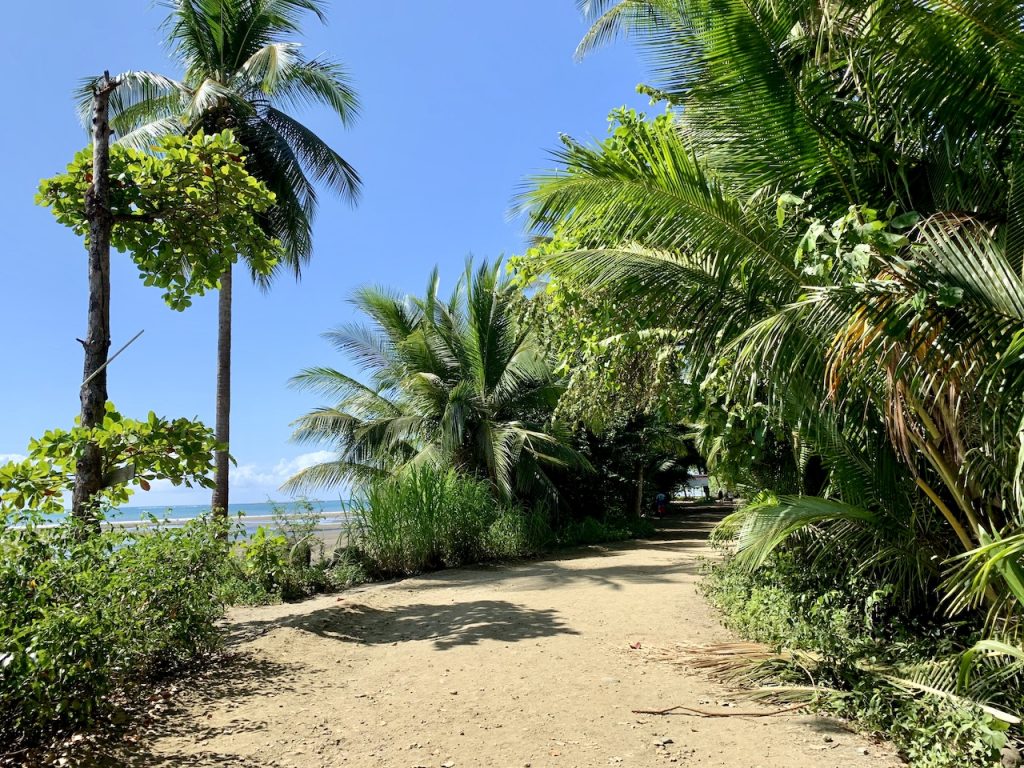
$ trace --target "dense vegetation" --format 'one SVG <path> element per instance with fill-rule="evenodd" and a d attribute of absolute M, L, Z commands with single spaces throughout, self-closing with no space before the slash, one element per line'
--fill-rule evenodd
<path fill-rule="evenodd" d="M 364 370 L 365 382 L 330 367 L 308 368 L 293 379 L 293 385 L 331 399 L 296 421 L 295 440 L 338 451 L 336 457 L 301 471 L 285 487 L 310 493 L 347 483 L 356 490 L 354 548 L 367 571 L 377 575 L 406 574 L 471 562 L 533 555 L 560 543 L 587 543 L 627 537 L 645 529 L 637 514 L 628 520 L 626 513 L 637 496 L 632 476 L 636 458 L 620 440 L 616 450 L 572 432 L 556 412 L 566 386 L 557 370 L 558 360 L 531 321 L 524 294 L 499 263 L 468 266 L 445 301 L 439 295 L 440 274 L 432 272 L 424 295 L 403 297 L 380 288 L 360 288 L 352 300 L 369 322 L 336 328 L 325 335 L 333 346 Z M 600 476 L 587 457 L 599 459 Z M 650 436 L 637 428 L 629 434 Z"/>
<path fill-rule="evenodd" d="M 92 723 L 99 715 L 118 719 L 118 706 L 108 695 L 144 680 L 178 670 L 218 648 L 221 636 L 214 624 L 223 611 L 215 596 L 223 581 L 223 544 L 216 529 L 200 522 L 178 529 L 148 531 L 140 535 L 119 528 L 84 537 L 77 522 L 50 529 L 39 518 L 7 515 L 0 528 L 0 634 L 4 639 L 0 660 L 0 743 L 16 748 L 65 726 L 78 727 Z"/>
<path fill-rule="evenodd" d="M 1019 352 L 1024 289 L 1020 243 L 1019 77 L 1024 41 L 1019 2 L 954 3 L 635 0 L 583 2 L 595 23 L 580 52 L 623 33 L 634 36 L 655 65 L 650 95 L 666 109 L 655 118 L 619 111 L 610 138 L 592 147 L 567 139 L 557 156 L 561 169 L 536 180 L 521 202 L 547 243 L 529 256 L 536 274 L 552 273 L 571 301 L 593 290 L 634 307 L 633 324 L 608 342 L 635 349 L 640 338 L 662 338 L 665 357 L 681 361 L 666 396 L 696 425 L 695 438 L 713 473 L 759 498 L 725 523 L 737 549 L 713 593 L 735 619 L 749 611 L 748 629 L 762 626 L 762 587 L 774 584 L 775 611 L 786 613 L 786 600 L 836 600 L 860 623 L 851 636 L 875 640 L 824 658 L 838 691 L 865 690 L 842 670 L 873 659 L 888 668 L 875 693 L 896 702 L 893 682 L 940 709 L 919 706 L 909 728 L 934 726 L 940 712 L 1017 726 L 1021 697 L 1022 530 L 1020 439 L 1024 401 Z M 818 651 L 838 636 L 824 612 L 811 611 L 783 633 L 754 632 L 780 646 L 811 641 Z M 985 764 L 1002 738 L 991 738 L 986 749 L 958 753 L 953 739 L 948 764 Z M 770 577 L 781 556 L 816 574 L 816 582 Z M 956 641 L 908 646 L 896 637 L 913 628 Z M 872 610 L 887 617 L 884 629 L 870 626 Z"/>
<path fill-rule="evenodd" d="M 296 439 L 338 452 L 289 481 L 291 491 L 351 486 L 356 524 L 334 547 L 320 541 L 314 509 L 238 537 L 225 520 L 127 531 L 100 527 L 102 516 L 156 479 L 211 488 L 216 464 L 226 506 L 226 402 L 217 434 L 188 419 L 126 419 L 108 403 L 92 420 L 33 440 L 27 461 L 0 467 L 0 737 L 17 746 L 116 713 L 116 697 L 143 681 L 186 667 L 218 647 L 215 623 L 226 604 L 296 599 L 368 579 L 537 554 L 555 546 L 615 539 L 644 532 L 643 509 L 699 466 L 748 500 L 715 533 L 727 556 L 710 570 L 705 590 L 737 631 L 772 648 L 738 661 L 734 672 L 778 697 L 805 698 L 892 738 L 916 766 L 989 766 L 1020 733 L 1024 687 L 1024 214 L 1021 106 L 1024 14 L 1019 1 L 864 0 L 584 0 L 580 4 L 593 26 L 579 53 L 623 35 L 634 38 L 652 64 L 654 117 L 617 109 L 607 139 L 588 145 L 565 137 L 553 170 L 531 180 L 518 202 L 535 236 L 532 249 L 508 262 L 470 264 L 445 299 L 436 269 L 421 297 L 363 287 L 352 300 L 367 320 L 326 334 L 362 377 L 327 366 L 305 369 L 293 382 L 328 401 L 296 422 Z M 339 155 L 275 105 L 297 100 L 324 103 L 346 122 L 357 107 L 341 68 L 326 60 L 306 60 L 289 40 L 303 12 L 323 13 L 317 0 L 173 2 L 169 36 L 186 73 L 181 82 L 139 71 L 104 79 L 122 141 L 109 153 L 108 235 L 175 309 L 216 286 L 229 324 L 231 268 L 240 259 L 263 281 L 285 265 L 297 272 L 309 254 L 315 178 L 353 196 L 359 179 Z M 97 147 L 41 186 L 39 200 L 96 251 Z M 88 455 L 101 485 L 90 492 L 91 518 L 52 524 Z M 102 96 L 90 80 L 90 105 Z"/>

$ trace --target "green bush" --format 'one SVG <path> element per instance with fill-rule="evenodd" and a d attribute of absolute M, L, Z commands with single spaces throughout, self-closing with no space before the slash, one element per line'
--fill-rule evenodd
<path fill-rule="evenodd" d="M 579 546 L 620 541 L 652 535 L 656 529 L 649 520 L 642 518 L 615 516 L 602 521 L 591 517 L 569 523 L 558 531 L 558 543 L 563 546 Z"/>
<path fill-rule="evenodd" d="M 223 529 L 203 519 L 180 528 L 146 527 L 131 531 L 118 528 L 87 537 L 72 521 L 47 528 L 38 517 L 20 517 L 0 522 L 0 743 L 14 744 L 31 743 L 57 728 L 86 725 L 104 712 L 108 694 L 135 682 L 172 672 L 215 650 L 221 640 L 215 625 L 224 607 L 216 595 L 226 571 Z"/>
<path fill-rule="evenodd" d="M 256 605 L 303 599 L 319 593 L 339 591 L 366 580 L 362 570 L 347 550 L 328 550 L 316 532 L 323 516 L 309 501 L 298 502 L 299 512 L 287 513 L 282 507 L 273 506 L 274 524 L 272 528 L 260 526 L 251 537 L 240 541 L 229 561 L 231 575 L 221 589 L 224 602 Z"/>
<path fill-rule="evenodd" d="M 973 644 L 968 627 L 934 617 L 916 616 L 893 603 L 886 591 L 873 588 L 869 580 L 852 569 L 844 571 L 815 560 L 810 554 L 795 546 L 775 553 L 761 569 L 751 572 L 729 557 L 711 566 L 702 586 L 710 600 L 721 610 L 725 624 L 744 637 L 780 649 L 810 651 L 815 661 L 813 671 L 777 666 L 772 669 L 770 679 L 804 685 L 810 673 L 819 691 L 818 704 L 823 710 L 853 721 L 862 729 L 891 739 L 915 768 L 987 768 L 999 762 L 999 750 L 1006 741 L 1005 726 L 980 708 L 960 699 L 928 694 L 913 687 L 895 685 L 885 679 L 905 675 L 900 670 L 935 667 L 937 659 L 956 658 L 957 651 Z"/>
<path fill-rule="evenodd" d="M 540 511 L 528 511 L 515 508 L 502 508 L 488 528 L 484 540 L 484 549 L 489 558 L 499 560 L 536 556 L 550 549 L 556 541 L 545 513 Z"/>

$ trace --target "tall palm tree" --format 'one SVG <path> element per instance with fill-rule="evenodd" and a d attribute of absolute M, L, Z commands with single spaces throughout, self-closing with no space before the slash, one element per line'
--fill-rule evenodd
<path fill-rule="evenodd" d="M 332 344 L 366 372 L 365 383 L 332 368 L 308 368 L 292 380 L 297 387 L 331 397 L 333 402 L 298 419 L 295 437 L 301 442 L 330 446 L 338 451 L 338 458 L 303 470 L 285 486 L 297 490 L 312 490 L 399 472 L 422 463 L 443 464 L 488 481 L 499 498 L 550 498 L 557 492 L 547 473 L 552 468 L 586 468 L 586 462 L 569 445 L 569 434 L 551 418 L 564 387 L 554 372 L 554 364 L 531 329 L 519 321 L 519 291 L 502 272 L 501 263 L 484 263 L 475 270 L 470 263 L 447 302 L 438 298 L 439 277 L 435 268 L 423 297 L 404 298 L 383 289 L 366 287 L 357 292 L 353 302 L 371 321 L 369 325 L 349 325 L 325 334 Z"/>
<path fill-rule="evenodd" d="M 145 71 L 129 71 L 116 76 L 121 85 L 111 99 L 112 127 L 121 143 L 146 149 L 158 135 L 176 132 L 217 132 L 230 128 L 247 151 L 247 169 L 276 195 L 276 204 L 263 221 L 268 232 L 283 243 L 283 265 L 298 278 L 312 253 L 311 225 L 317 208 L 316 183 L 321 183 L 351 202 L 357 198 L 361 182 L 354 168 L 314 132 L 288 114 L 287 109 L 314 104 L 328 106 L 346 126 L 356 118 L 359 104 L 344 69 L 331 59 L 304 57 L 301 44 L 288 38 L 300 32 L 302 15 L 310 12 L 322 22 L 326 21 L 324 0 L 164 0 L 171 12 L 166 20 L 167 42 L 185 75 L 180 80 Z M 229 442 L 232 274 L 230 269 L 221 277 L 218 310 L 216 436 L 226 447 Z M 216 485 L 211 502 L 214 509 L 226 512 L 229 500 L 229 456 L 226 448 L 217 455 Z"/>

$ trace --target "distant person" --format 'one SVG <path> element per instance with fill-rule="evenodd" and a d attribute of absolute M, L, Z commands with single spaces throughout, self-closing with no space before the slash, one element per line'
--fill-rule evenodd
<path fill-rule="evenodd" d="M 656 515 L 660 518 L 664 517 L 667 509 L 667 495 L 660 491 L 655 498 Z"/>
<path fill-rule="evenodd" d="M 702 488 L 705 500 L 710 500 L 711 496 L 710 489 L 708 485 L 704 485 Z"/>
<path fill-rule="evenodd" d="M 724 497 L 724 491 L 720 488 L 717 495 L 717 499 L 719 502 L 723 501 Z"/>

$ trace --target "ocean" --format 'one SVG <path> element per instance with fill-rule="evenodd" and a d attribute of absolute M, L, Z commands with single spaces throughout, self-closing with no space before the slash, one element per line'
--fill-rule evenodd
<path fill-rule="evenodd" d="M 211 509 L 208 504 L 193 505 L 162 506 L 152 505 L 124 506 L 112 511 L 107 517 L 109 522 L 128 523 L 148 520 L 151 515 L 161 520 L 186 521 L 208 513 Z M 295 501 L 283 502 L 264 502 L 229 504 L 230 517 L 243 513 L 244 519 L 259 518 L 271 519 L 275 509 L 281 509 L 287 514 L 296 514 L 304 511 L 304 503 Z M 338 499 L 333 501 L 325 500 L 310 501 L 316 511 L 332 517 L 347 516 L 351 501 Z"/>
<path fill-rule="evenodd" d="M 152 517 L 171 525 L 180 525 L 210 512 L 209 504 L 168 506 L 150 505 L 124 506 L 110 512 L 105 519 L 107 523 L 129 527 L 147 524 Z M 286 502 L 276 502 L 229 504 L 230 518 L 239 520 L 244 529 L 245 535 L 250 536 L 261 526 L 273 527 L 275 510 L 282 510 L 287 516 L 305 513 L 305 503 L 296 501 Z M 334 501 L 322 500 L 312 500 L 308 502 L 322 518 L 318 527 L 321 536 L 327 539 L 341 534 L 352 520 L 351 501 L 339 499 Z"/>

